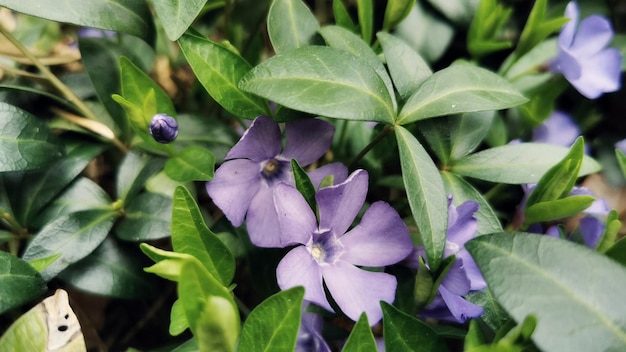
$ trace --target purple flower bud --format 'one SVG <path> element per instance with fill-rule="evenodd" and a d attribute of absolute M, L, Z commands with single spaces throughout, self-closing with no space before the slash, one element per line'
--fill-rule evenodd
<path fill-rule="evenodd" d="M 177 137 L 178 133 L 178 124 L 174 118 L 168 115 L 164 114 L 155 114 L 151 120 L 149 130 L 150 133 L 157 142 L 166 144 L 171 142 Z"/>

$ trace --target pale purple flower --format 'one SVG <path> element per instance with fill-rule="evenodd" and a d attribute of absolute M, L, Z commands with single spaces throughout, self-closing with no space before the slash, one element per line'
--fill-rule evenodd
<path fill-rule="evenodd" d="M 290 164 L 290 159 L 296 159 L 301 166 L 307 166 L 319 158 L 329 149 L 335 128 L 327 122 L 315 119 L 305 119 L 287 123 L 285 128 L 286 144 L 282 152 L 281 132 L 278 124 L 268 117 L 259 115 L 253 122 L 236 145 L 228 153 L 223 164 L 216 170 L 214 178 L 206 186 L 209 195 L 234 226 L 240 226 L 245 218 L 248 232 L 252 243 L 261 247 L 283 247 L 289 244 L 281 239 L 274 205 L 273 190 L 278 183 L 295 184 Z M 324 176 L 334 174 L 336 182 L 341 182 L 347 175 L 347 169 L 339 163 L 333 163 L 317 169 L 309 174 L 316 188 Z"/>
<path fill-rule="evenodd" d="M 558 38 L 558 55 L 550 64 L 550 68 L 553 72 L 563 74 L 568 81 L 584 96 L 590 99 L 594 99 L 607 92 L 612 92 L 620 89 L 621 57 L 619 50 L 615 48 L 607 48 L 614 34 L 610 22 L 604 17 L 597 15 L 593 15 L 586 18 L 579 24 L 579 10 L 576 2 L 571 2 L 566 6 L 565 16 L 571 20 L 564 25 Z"/>
<path fill-rule="evenodd" d="M 555 111 L 540 125 L 532 130 L 532 140 L 535 142 L 552 144 L 566 147 L 570 147 L 579 136 L 581 133 L 579 128 L 569 115 L 560 111 Z"/>
<path fill-rule="evenodd" d="M 304 311 L 303 309 L 300 327 L 297 338 L 295 350 L 297 352 L 330 352 L 331 350 L 321 334 L 323 322 L 322 318 L 318 315 L 313 313 Z M 307 304 L 303 305 L 306 307 Z"/>
<path fill-rule="evenodd" d="M 626 138 L 615 143 L 615 148 L 619 150 L 623 153 L 626 154 Z"/>
<path fill-rule="evenodd" d="M 438 288 L 438 293 L 430 304 L 422 311 L 420 315 L 446 321 L 463 323 L 469 318 L 479 317 L 483 312 L 483 308 L 462 298 L 472 291 L 481 290 L 486 287 L 486 283 L 475 261 L 464 247 L 465 243 L 476 236 L 477 228 L 477 221 L 473 214 L 480 208 L 476 201 L 466 201 L 457 207 L 452 204 L 452 196 L 448 196 L 448 227 L 443 257 L 446 258 L 452 255 L 457 257 Z M 417 247 L 414 252 L 408 265 L 414 268 L 418 267 L 419 256 L 427 260 L 423 247 Z"/>
<path fill-rule="evenodd" d="M 281 290 L 302 285 L 305 289 L 305 299 L 333 312 L 324 292 L 324 285 L 342 312 L 355 322 L 364 311 L 373 326 L 383 317 L 379 301 L 391 303 L 394 299 L 397 283 L 394 276 L 386 273 L 363 270 L 356 266 L 381 267 L 396 263 L 404 259 L 413 249 L 408 229 L 396 211 L 387 203 L 380 201 L 373 203 L 364 214 L 359 224 L 348 230 L 364 203 L 368 187 L 368 173 L 363 170 L 357 170 L 350 175 L 347 180 L 337 185 L 320 189 L 316 194 L 320 222 L 303 197 L 294 187 L 283 183 L 276 186 L 274 193 L 275 208 L 278 214 L 281 233 L 287 237 L 288 242 L 300 244 L 285 255 L 277 267 L 277 281 Z"/>

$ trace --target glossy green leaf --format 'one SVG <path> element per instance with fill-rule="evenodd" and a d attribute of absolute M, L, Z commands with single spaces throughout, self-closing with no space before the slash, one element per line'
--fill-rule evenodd
<path fill-rule="evenodd" d="M 520 36 L 519 41 L 515 50 L 515 56 L 520 57 L 526 53 L 550 35 L 555 32 L 561 29 L 563 25 L 569 21 L 569 18 L 559 17 L 552 19 L 546 19 L 547 7 L 547 0 L 537 0 L 535 2 Z"/>
<path fill-rule="evenodd" d="M 548 82 L 554 75 L 548 72 L 542 72 L 539 68 L 546 62 L 552 58 L 556 57 L 558 48 L 557 38 L 550 38 L 538 44 L 530 51 L 518 59 L 512 54 L 508 60 L 504 62 L 501 68 L 500 73 L 507 79 L 517 88 L 523 92 L 530 91 Z"/>
<path fill-rule="evenodd" d="M 115 233 L 118 238 L 129 241 L 146 241 L 168 237 L 170 236 L 171 232 L 172 198 L 164 196 L 159 194 L 146 192 L 139 195 L 133 198 L 125 209 L 124 216 L 117 224 L 115 228 Z"/>
<path fill-rule="evenodd" d="M 333 0 L 333 13 L 335 21 L 335 24 L 352 31 L 355 32 L 358 30 L 349 13 L 344 5 L 342 0 Z"/>
<path fill-rule="evenodd" d="M 320 46 L 309 46 L 290 51 L 284 54 L 275 56 L 260 64 L 242 78 L 238 85 L 244 90 L 264 97 L 292 109 L 319 115 L 338 118 L 392 123 L 394 114 L 392 100 L 383 81 L 367 62 L 343 50 Z"/>
<path fill-rule="evenodd" d="M 221 162 L 227 153 L 240 137 L 233 129 L 217 119 L 209 118 L 207 116 L 199 115 L 181 114 L 178 116 L 179 132 L 176 142 L 179 146 L 184 148 L 190 146 L 200 146 L 210 150 L 213 154 L 217 162 Z"/>
<path fill-rule="evenodd" d="M 371 43 L 373 33 L 374 19 L 374 9 L 373 0 L 357 0 L 357 13 L 361 35 L 362 39 L 367 43 Z"/>
<path fill-rule="evenodd" d="M 511 321 L 511 319 L 505 310 L 500 305 L 494 297 L 490 290 L 487 288 L 483 290 L 471 292 L 464 298 L 469 301 L 484 308 L 483 314 L 478 318 L 487 325 L 493 332 L 497 332 L 499 330 Z"/>
<path fill-rule="evenodd" d="M 425 80 L 419 88 L 407 101 L 400 112 L 397 120 L 397 124 L 405 124 L 430 117 L 448 115 L 457 113 L 504 109 L 519 105 L 528 100 L 507 81 L 501 77 L 485 69 L 469 64 L 456 64 L 437 72 Z"/>
<path fill-rule="evenodd" d="M 385 55 L 385 59 L 395 87 L 403 100 L 407 99 L 414 94 L 423 82 L 432 75 L 431 69 L 418 53 L 403 40 L 385 32 L 380 32 L 376 34 Z M 394 2 L 389 1 L 388 6 Z"/>
<path fill-rule="evenodd" d="M 458 174 L 488 181 L 514 184 L 533 183 L 538 182 L 543 174 L 565 157 L 569 150 L 565 147 L 540 143 L 522 143 L 501 146 L 484 150 L 464 157 L 453 162 L 449 170 Z M 600 164 L 590 157 L 585 156 L 578 176 L 582 176 L 601 170 Z"/>
<path fill-rule="evenodd" d="M 606 218 L 605 224 L 605 228 L 601 238 L 596 245 L 595 249 L 601 253 L 605 253 L 610 256 L 607 251 L 615 245 L 618 234 L 622 227 L 622 223 L 619 218 L 619 215 L 615 209 L 612 209 L 608 214 Z"/>
<path fill-rule="evenodd" d="M 223 298 L 218 296 L 212 296 L 207 298 L 203 305 L 203 309 L 197 321 L 195 337 L 201 351 L 234 351 L 239 334 L 240 322 L 238 312 L 232 308 L 230 302 Z"/>
<path fill-rule="evenodd" d="M 616 157 L 623 177 L 626 178 L 626 156 L 621 150 L 617 149 L 615 149 Z"/>
<path fill-rule="evenodd" d="M 432 270 L 438 269 L 442 257 L 447 229 L 447 201 L 442 179 L 437 168 L 428 154 L 420 143 L 411 133 L 401 126 L 397 126 L 395 130 L 402 170 L 402 175 L 410 207 L 426 251 L 429 265 Z"/>
<path fill-rule="evenodd" d="M 416 0 L 389 0 L 386 7 L 384 16 L 383 25 L 383 30 L 388 31 L 393 28 L 407 16 L 415 4 Z"/>
<path fill-rule="evenodd" d="M 183 333 L 189 326 L 185 313 L 184 308 L 179 298 L 173 303 L 170 314 L 170 318 L 169 333 L 173 336 L 177 336 Z"/>
<path fill-rule="evenodd" d="M 526 207 L 524 213 L 526 225 L 541 222 L 560 219 L 578 214 L 589 207 L 594 202 L 595 198 L 591 196 L 577 195 L 554 200 L 535 203 L 529 207 Z"/>
<path fill-rule="evenodd" d="M 235 269 L 234 257 L 230 251 L 218 237 L 210 230 L 206 226 L 199 209 L 195 201 L 187 189 L 183 187 L 178 187 L 174 194 L 174 203 L 172 215 L 172 243 L 173 247 L 176 252 L 189 254 L 197 258 L 206 268 L 212 275 L 224 285 L 228 285 L 231 281 L 233 277 Z"/>
<path fill-rule="evenodd" d="M 37 271 L 26 262 L 7 252 L 0 251 L 0 314 L 26 303 L 36 297 L 44 293 L 46 289 L 46 283 Z"/>
<path fill-rule="evenodd" d="M 385 339 L 385 349 L 388 351 L 418 351 L 422 352 L 431 351 L 443 351 L 447 350 L 445 343 L 441 340 L 433 329 L 425 323 L 412 316 L 400 311 L 388 303 L 381 301 L 383 316 L 383 332 Z"/>
<path fill-rule="evenodd" d="M 117 242 L 113 237 L 107 237 L 90 255 L 70 266 L 58 275 L 61 280 L 82 291 L 94 294 L 123 299 L 138 299 L 155 296 L 163 283 L 155 280 L 153 276 L 147 274 L 142 270 L 145 263 L 142 256 L 137 250 L 136 245 Z"/>
<path fill-rule="evenodd" d="M 313 212 L 317 212 L 317 205 L 315 197 L 316 191 L 315 187 L 312 182 L 305 170 L 299 165 L 296 159 L 291 159 L 291 168 L 293 172 L 296 187 L 301 194 L 302 194 L 309 205 Z"/>
<path fill-rule="evenodd" d="M 534 313 L 538 322 L 532 338 L 539 348 L 546 351 L 559 351 L 620 350 L 626 348 L 626 307 L 617 304 L 626 294 L 626 268 L 600 254 L 580 245 L 548 236 L 520 233 L 501 233 L 477 237 L 464 245 L 476 261 L 494 296 L 515 320 L 519 322 Z M 567 319 L 564 319 L 563 312 L 567 312 Z"/>
<path fill-rule="evenodd" d="M 463 157 L 474 151 L 483 141 L 486 137 L 492 124 L 495 114 L 493 111 L 483 111 L 481 112 L 472 112 L 463 114 L 457 117 L 451 117 L 452 122 L 450 126 L 451 154 L 452 159 L 458 159 Z"/>
<path fill-rule="evenodd" d="M 189 146 L 181 151 L 173 157 L 168 159 L 164 167 L 164 171 L 172 180 L 180 182 L 205 181 L 211 180 L 214 176 L 215 162 L 215 158 L 211 151 L 202 147 L 196 146 Z"/>
<path fill-rule="evenodd" d="M 492 207 L 480 192 L 470 184 L 462 178 L 455 174 L 447 171 L 442 171 L 441 174 L 446 192 L 453 195 L 453 204 L 457 206 L 466 201 L 476 201 L 479 205 L 479 210 L 473 215 L 476 217 L 478 224 L 477 232 L 479 235 L 503 231 L 501 223 Z"/>
<path fill-rule="evenodd" d="M 238 348 L 239 351 L 249 351 L 251 352 L 262 351 L 290 352 L 294 350 L 298 333 L 301 318 L 304 289 L 301 287 L 297 287 L 282 291 L 269 297 L 255 308 L 247 318 L 244 324 L 240 338 Z"/>
<path fill-rule="evenodd" d="M 352 330 L 345 344 L 342 349 L 342 352 L 350 352 L 373 351 L 377 351 L 376 343 L 369 323 L 366 314 L 362 313 L 359 318 Z"/>
<path fill-rule="evenodd" d="M 54 21 L 74 24 L 80 26 L 92 27 L 122 32 L 141 37 L 149 43 L 153 43 L 155 34 L 154 26 L 147 2 L 130 0 L 95 0 L 88 2 L 81 0 L 65 0 L 61 2 L 49 2 L 39 3 L 34 7 L 32 3 L 16 0 L 1 0 L 0 5 L 15 11 Z"/>
<path fill-rule="evenodd" d="M 208 0 L 152 0 L 152 4 L 154 5 L 154 9 L 162 24 L 166 34 L 169 40 L 174 41 L 178 39 L 189 27 L 200 13 L 207 1 Z"/>
<path fill-rule="evenodd" d="M 303 1 L 299 0 L 273 0 L 267 16 L 267 31 L 274 50 L 278 55 L 293 49 L 308 45 L 316 44 L 315 37 L 319 28 L 319 24 L 315 16 Z"/>
<path fill-rule="evenodd" d="M 47 125 L 32 114 L 3 102 L 0 102 L 0 172 L 29 170 L 41 168 L 49 165 L 62 156 L 62 150 L 55 140 L 55 136 L 51 132 Z"/>
<path fill-rule="evenodd" d="M 252 67 L 245 59 L 219 44 L 191 34 L 186 34 L 179 38 L 178 42 L 184 55 L 200 82 L 212 98 L 226 110 L 236 116 L 252 119 L 259 115 L 270 115 L 269 107 L 266 101 L 243 91 L 236 86 L 240 80 Z"/>
<path fill-rule="evenodd" d="M 163 166 L 164 160 L 157 158 L 151 157 L 135 150 L 127 153 L 120 165 L 117 173 L 116 186 L 117 197 L 125 202 L 129 201 L 133 197 L 144 187 L 147 180 L 158 172 Z"/>
<path fill-rule="evenodd" d="M 394 111 L 398 108 L 395 99 L 394 87 L 387 71 L 375 52 L 371 49 L 369 45 L 356 35 L 348 30 L 339 26 L 324 26 L 319 31 L 326 42 L 328 46 L 347 51 L 358 57 L 368 64 L 374 69 L 379 76 L 384 82 L 392 102 Z"/>
<path fill-rule="evenodd" d="M 58 254 L 62 255 L 40 273 L 45 280 L 50 280 L 67 267 L 90 254 L 106 237 L 113 225 L 116 213 L 109 210 L 90 210 L 68 214 L 58 218 L 41 229 L 25 249 L 22 259 L 28 261 L 42 258 Z"/>

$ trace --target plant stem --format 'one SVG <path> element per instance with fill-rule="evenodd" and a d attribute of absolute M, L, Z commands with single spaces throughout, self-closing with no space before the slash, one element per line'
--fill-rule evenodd
<path fill-rule="evenodd" d="M 347 164 L 348 168 L 352 167 L 356 163 L 359 161 L 378 143 L 394 130 L 394 126 L 386 125 L 380 133 L 374 137 L 374 139 L 356 156 Z"/>

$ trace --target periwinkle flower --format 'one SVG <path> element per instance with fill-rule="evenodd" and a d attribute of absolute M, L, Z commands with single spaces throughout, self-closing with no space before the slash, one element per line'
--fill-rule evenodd
<path fill-rule="evenodd" d="M 303 309 L 300 327 L 297 338 L 295 349 L 296 352 L 330 352 L 331 350 L 321 334 L 323 322 L 322 318 L 318 315 L 313 313 L 304 311 Z"/>
<path fill-rule="evenodd" d="M 614 34 L 610 22 L 604 17 L 597 15 L 593 15 L 586 18 L 579 24 L 579 10 L 576 2 L 571 2 L 566 6 L 565 16 L 571 20 L 564 25 L 558 38 L 558 55 L 550 64 L 551 71 L 562 74 L 582 95 L 590 99 L 594 99 L 607 92 L 612 92 L 620 89 L 621 57 L 619 50 L 615 48 L 607 48 Z"/>
<path fill-rule="evenodd" d="M 571 146 L 581 133 L 579 128 L 577 125 L 569 115 L 560 111 L 554 111 L 542 124 L 533 129 L 532 134 L 532 140 L 535 142 L 552 144 L 567 147 Z"/>
<path fill-rule="evenodd" d="M 422 316 L 434 318 L 441 320 L 463 323 L 469 318 L 475 318 L 482 314 L 483 308 L 462 298 L 472 291 L 481 290 L 486 287 L 486 283 L 476 263 L 464 246 L 466 242 L 475 237 L 477 229 L 477 221 L 473 214 L 480 208 L 476 201 L 466 201 L 457 207 L 452 204 L 452 196 L 448 196 L 448 226 L 443 258 L 453 255 L 457 257 L 438 288 L 438 293 L 430 304 L 420 313 Z M 417 247 L 407 263 L 417 269 L 419 257 L 426 258 L 423 247 Z"/>
<path fill-rule="evenodd" d="M 290 165 L 290 160 L 295 158 L 301 166 L 309 165 L 318 159 L 328 150 L 333 138 L 334 128 L 330 123 L 315 119 L 306 119 L 285 123 L 286 146 L 282 152 L 281 133 L 278 124 L 269 117 L 259 116 L 252 123 L 235 146 L 228 153 L 223 164 L 216 170 L 214 178 L 206 186 L 208 194 L 234 226 L 241 226 L 245 217 L 250 240 L 258 247 L 283 247 L 290 244 L 289 240 L 281 238 L 274 204 L 273 191 L 278 183 L 294 184 L 294 179 Z M 308 173 L 317 188 L 324 175 L 333 174 L 337 183 L 343 181 L 347 175 L 347 169 L 339 163 L 332 163 Z"/>
<path fill-rule="evenodd" d="M 408 229 L 396 211 L 387 203 L 380 201 L 371 204 L 364 214 L 359 224 L 348 230 L 364 203 L 368 187 L 368 173 L 363 170 L 357 170 L 350 175 L 347 180 L 337 185 L 320 189 L 315 196 L 319 212 L 319 223 L 309 205 L 295 187 L 282 183 L 278 184 L 274 192 L 274 200 L 281 232 L 290 242 L 301 244 L 286 254 L 277 267 L 277 281 L 281 290 L 302 285 L 305 289 L 305 299 L 328 310 L 333 311 L 324 291 L 324 285 L 342 312 L 356 322 L 362 312 L 366 312 L 369 322 L 374 326 L 382 317 L 382 311 L 378 301 L 393 302 L 397 284 L 395 276 L 385 273 L 364 270 L 356 266 L 380 267 L 394 264 L 404 259 L 413 249 Z"/>
<path fill-rule="evenodd" d="M 176 139 L 178 132 L 178 124 L 176 120 L 172 117 L 168 115 L 164 114 L 157 114 L 152 117 L 149 127 L 149 132 L 157 142 L 165 144 L 169 143 Z"/>
<path fill-rule="evenodd" d="M 626 154 L 626 138 L 615 143 L 615 148 L 619 150 L 623 153 Z"/>

